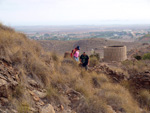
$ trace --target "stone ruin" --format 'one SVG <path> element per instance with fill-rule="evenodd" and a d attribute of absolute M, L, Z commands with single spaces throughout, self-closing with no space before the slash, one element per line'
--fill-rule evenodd
<path fill-rule="evenodd" d="M 120 45 L 116 46 L 105 46 L 104 49 L 104 61 L 107 61 L 105 62 L 110 61 L 123 61 L 127 59 L 127 53 L 126 46 Z"/>

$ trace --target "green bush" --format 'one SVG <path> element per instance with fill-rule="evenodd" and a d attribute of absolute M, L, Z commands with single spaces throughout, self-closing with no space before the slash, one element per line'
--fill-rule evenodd
<path fill-rule="evenodd" d="M 142 59 L 145 60 L 150 60 L 150 53 L 147 53 L 143 55 Z"/>

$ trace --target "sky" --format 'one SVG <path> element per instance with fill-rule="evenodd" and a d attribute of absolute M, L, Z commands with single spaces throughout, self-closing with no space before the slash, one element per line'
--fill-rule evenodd
<path fill-rule="evenodd" d="M 89 25 L 110 24 L 150 24 L 150 0 L 0 0 L 0 22 L 7 25 L 21 26 L 44 25 Z"/>

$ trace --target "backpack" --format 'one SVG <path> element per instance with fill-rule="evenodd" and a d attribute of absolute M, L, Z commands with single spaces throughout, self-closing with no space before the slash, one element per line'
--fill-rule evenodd
<path fill-rule="evenodd" d="M 77 51 L 75 50 L 77 49 L 74 49 L 72 50 L 70 55 L 71 55 L 72 58 L 75 53 Z M 74 53 L 74 54 L 73 54 L 73 53 Z"/>

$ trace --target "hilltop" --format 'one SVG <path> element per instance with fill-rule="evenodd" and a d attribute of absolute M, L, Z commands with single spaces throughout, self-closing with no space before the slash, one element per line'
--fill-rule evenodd
<path fill-rule="evenodd" d="M 100 62 L 97 59 L 97 64 L 90 67 L 89 71 L 86 71 L 80 67 L 78 65 L 75 61 L 69 58 L 65 59 L 55 53 L 49 52 L 44 51 L 40 45 L 36 41 L 28 39 L 24 34 L 17 32 L 11 28 L 7 27 L 3 25 L 0 25 L 0 112 L 5 113 L 69 113 L 147 113 L 150 111 L 149 107 L 150 101 L 149 103 L 150 75 L 149 64 L 145 65 L 143 61 L 136 61 L 132 65 L 132 61 L 128 60 L 123 62 L 110 63 Z M 95 43 L 98 41 L 94 38 Z"/>

